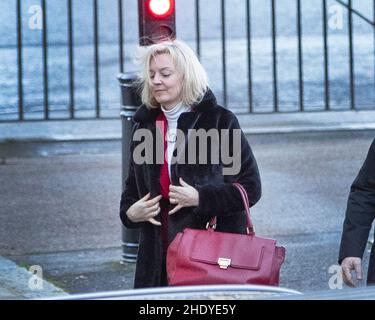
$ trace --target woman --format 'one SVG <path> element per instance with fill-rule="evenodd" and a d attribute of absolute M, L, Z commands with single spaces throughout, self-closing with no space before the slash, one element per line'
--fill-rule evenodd
<path fill-rule="evenodd" d="M 140 237 L 134 288 L 163 286 L 167 286 L 166 267 L 166 253 L 169 243 L 174 239 L 175 235 L 187 227 L 204 229 L 211 216 L 217 216 L 217 231 L 245 233 L 246 221 L 240 193 L 231 183 L 238 182 L 246 189 L 252 207 L 261 197 L 261 184 L 256 160 L 234 114 L 230 111 L 218 105 L 215 97 L 209 88 L 206 73 L 192 50 L 182 42 L 177 40 L 153 45 L 147 48 L 144 58 L 142 82 L 142 105 L 137 111 L 134 117 L 133 141 L 131 147 L 129 171 L 120 205 L 120 216 L 124 225 L 129 228 L 140 228 Z M 139 151 L 146 143 L 134 137 L 141 132 L 150 132 L 145 138 L 151 138 L 148 149 L 155 151 L 147 161 L 142 163 Z M 199 130 L 194 132 L 216 133 L 219 138 L 215 143 L 208 138 L 206 144 L 199 142 L 199 147 L 192 143 L 192 129 Z M 240 166 L 228 175 L 228 159 L 224 159 L 225 155 L 233 157 L 233 164 L 238 158 Z M 159 162 L 156 153 L 161 150 L 166 154 Z M 214 161 L 218 156 L 220 161 Z M 150 151 L 146 149 L 143 154 Z"/>

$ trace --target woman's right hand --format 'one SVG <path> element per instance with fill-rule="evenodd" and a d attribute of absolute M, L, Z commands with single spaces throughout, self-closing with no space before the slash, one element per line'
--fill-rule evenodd
<path fill-rule="evenodd" d="M 356 287 L 356 283 L 358 280 L 362 280 L 362 259 L 357 257 L 346 257 L 341 263 L 342 272 L 343 276 L 343 279 L 346 284 L 351 287 Z M 354 271 L 356 276 L 356 279 L 353 278 L 351 272 Z"/>
<path fill-rule="evenodd" d="M 151 195 L 148 192 L 148 194 L 136 202 L 130 207 L 126 213 L 129 219 L 130 220 L 135 223 L 139 222 L 143 222 L 147 221 L 157 226 L 161 226 L 161 223 L 155 220 L 154 217 L 158 215 L 161 209 L 160 208 L 159 202 L 162 197 L 161 195 L 157 196 L 150 200 L 149 199 Z"/>

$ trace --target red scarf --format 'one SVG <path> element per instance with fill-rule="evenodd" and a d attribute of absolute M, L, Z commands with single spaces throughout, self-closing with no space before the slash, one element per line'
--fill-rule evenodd
<path fill-rule="evenodd" d="M 165 137 L 167 133 L 168 123 L 166 118 L 163 112 L 161 112 L 156 119 L 156 127 L 161 131 L 163 139 L 164 147 L 164 152 L 163 163 L 160 174 L 160 189 L 162 197 L 161 206 L 161 237 L 164 253 L 166 254 L 168 246 L 168 212 L 170 207 L 169 202 L 169 191 L 170 179 L 168 170 L 167 153 L 167 141 Z"/>
<path fill-rule="evenodd" d="M 156 126 L 158 127 L 162 134 L 164 145 L 164 155 L 162 169 L 161 167 L 160 180 L 161 194 L 163 198 L 168 199 L 169 199 L 169 191 L 170 179 L 168 170 L 167 149 L 167 142 L 165 137 L 166 137 L 168 127 L 168 123 L 166 118 L 163 112 L 161 112 L 156 119 Z"/>

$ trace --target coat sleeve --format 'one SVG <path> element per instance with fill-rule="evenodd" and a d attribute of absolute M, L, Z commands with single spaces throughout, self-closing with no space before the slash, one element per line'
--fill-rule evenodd
<path fill-rule="evenodd" d="M 371 227 L 375 217 L 375 140 L 374 140 L 367 155 L 366 159 L 356 178 L 351 186 L 350 193 L 348 198 L 346 214 L 343 225 L 343 231 L 341 241 L 339 256 L 339 262 L 340 264 L 345 257 L 357 257 L 362 258 L 366 245 Z"/>
<path fill-rule="evenodd" d="M 233 152 L 237 150 L 233 146 L 230 142 L 230 153 L 234 157 L 238 157 L 239 169 L 237 173 L 230 175 L 224 175 L 224 182 L 220 184 L 214 184 L 196 185 L 199 195 L 199 205 L 193 210 L 197 213 L 204 215 L 211 215 L 214 213 L 218 216 L 223 216 L 228 215 L 234 212 L 243 211 L 244 209 L 240 192 L 237 188 L 233 186 L 234 181 L 240 183 L 247 192 L 251 207 L 261 198 L 261 182 L 257 163 L 250 146 L 244 134 L 241 129 L 237 118 L 231 111 L 227 110 L 220 120 L 219 129 L 229 129 L 229 141 L 236 141 L 232 139 L 233 135 L 234 129 L 238 129 L 240 133 L 240 152 Z"/>
<path fill-rule="evenodd" d="M 145 222 L 135 223 L 129 220 L 126 214 L 127 210 L 136 202 L 140 199 L 138 193 L 135 174 L 134 170 L 133 151 L 134 147 L 132 143 L 130 150 L 129 158 L 130 156 L 129 163 L 128 176 L 125 182 L 125 186 L 121 196 L 120 207 L 120 218 L 122 222 L 126 227 L 131 228 L 138 228 L 142 226 Z M 137 126 L 135 125 L 132 131 L 132 137 Z"/>

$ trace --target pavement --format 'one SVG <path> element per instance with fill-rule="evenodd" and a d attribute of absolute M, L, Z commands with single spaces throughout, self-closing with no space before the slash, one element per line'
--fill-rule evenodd
<path fill-rule="evenodd" d="M 67 294 L 60 288 L 36 275 L 33 270 L 39 271 L 36 267 L 23 268 L 12 261 L 3 257 L 0 257 L 0 299 L 8 300 L 9 299 L 34 299 L 47 297 L 62 296 Z"/>
<path fill-rule="evenodd" d="M 131 289 L 134 273 L 134 263 L 121 263 L 121 229 L 118 216 L 118 204 L 121 191 L 121 120 L 78 120 L 16 123 L 0 123 L 0 212 L 0 299 L 36 299 L 86 293 Z M 338 112 L 293 114 L 238 115 L 239 121 L 251 144 L 259 164 L 263 183 L 263 198 L 253 211 L 255 224 L 259 233 L 277 238 L 279 243 L 287 247 L 287 257 L 281 275 L 282 287 L 308 292 L 327 289 L 330 277 L 329 268 L 336 263 L 341 226 L 349 187 L 364 158 L 375 133 L 375 113 L 369 111 L 353 112 Z M 29 271 L 40 265 L 43 277 L 43 286 L 38 286 L 38 279 Z M 367 267 L 367 255 L 364 262 Z"/>

